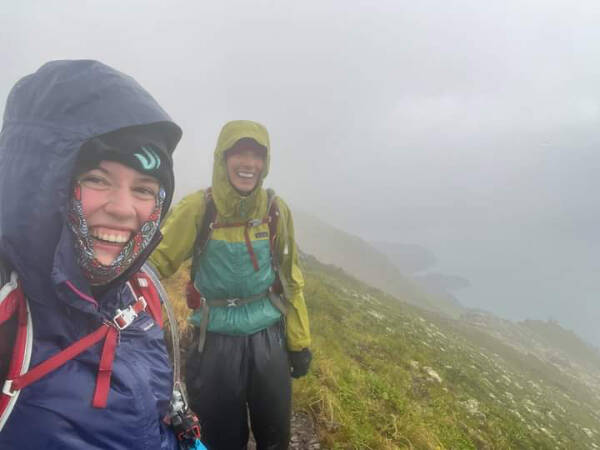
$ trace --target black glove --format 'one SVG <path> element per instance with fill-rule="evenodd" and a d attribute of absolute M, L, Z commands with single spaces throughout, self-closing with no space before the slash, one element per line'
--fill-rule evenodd
<path fill-rule="evenodd" d="M 300 351 L 288 351 L 291 373 L 292 378 L 299 378 L 306 375 L 308 371 L 312 358 L 312 354 L 308 348 L 305 348 Z"/>

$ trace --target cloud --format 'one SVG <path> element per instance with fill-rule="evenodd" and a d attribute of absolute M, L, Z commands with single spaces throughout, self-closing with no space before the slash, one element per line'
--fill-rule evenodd
<path fill-rule="evenodd" d="M 102 1 L 70 2 L 7 2 L 0 11 L 3 69 L 0 73 L 0 102 L 18 78 L 55 58 L 97 58 L 131 75 L 147 88 L 185 130 L 175 157 L 178 196 L 211 183 L 212 153 L 219 129 L 228 119 L 251 118 L 267 124 L 273 143 L 272 171 L 267 181 L 293 206 L 307 210 L 343 229 L 372 240 L 423 245 L 436 253 L 439 269 L 468 278 L 473 285 L 460 291 L 461 300 L 513 317 L 557 317 L 598 343 L 600 335 L 586 318 L 599 316 L 600 309 L 595 302 L 598 242 L 598 189 L 600 100 L 600 3 L 588 1 L 442 1 L 280 2 Z"/>

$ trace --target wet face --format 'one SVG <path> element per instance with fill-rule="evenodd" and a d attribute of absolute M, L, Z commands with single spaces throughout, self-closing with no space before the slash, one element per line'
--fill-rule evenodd
<path fill-rule="evenodd" d="M 103 265 L 110 265 L 119 254 L 127 242 L 139 231 L 142 224 L 148 221 L 156 205 L 156 200 L 160 187 L 158 181 L 153 177 L 141 173 L 120 163 L 112 161 L 102 161 L 98 167 L 85 172 L 78 177 L 78 181 L 81 188 L 81 205 L 89 230 L 89 234 L 92 240 L 96 259 Z"/>
<path fill-rule="evenodd" d="M 242 146 L 236 146 L 226 152 L 226 164 L 229 181 L 234 188 L 240 193 L 244 195 L 249 194 L 257 185 L 260 179 L 265 163 L 265 149 L 254 145 L 246 145 Z"/>

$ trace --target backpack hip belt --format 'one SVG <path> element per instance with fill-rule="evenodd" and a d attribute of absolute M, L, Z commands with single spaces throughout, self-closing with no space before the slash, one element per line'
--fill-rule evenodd
<path fill-rule="evenodd" d="M 272 304 L 285 316 L 287 311 L 287 307 L 281 294 L 277 292 L 277 281 L 266 290 L 260 293 L 248 297 L 215 299 L 208 300 L 196 289 L 193 283 L 189 281 L 186 287 L 186 296 L 188 307 L 192 309 L 202 309 L 202 318 L 198 333 L 198 351 L 202 352 L 204 347 L 209 320 L 210 307 L 240 307 L 259 300 L 268 297 Z"/>

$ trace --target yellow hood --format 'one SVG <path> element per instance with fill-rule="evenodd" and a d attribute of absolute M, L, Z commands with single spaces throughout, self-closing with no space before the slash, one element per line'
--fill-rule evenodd
<path fill-rule="evenodd" d="M 267 198 L 266 191 L 262 188 L 263 180 L 268 175 L 270 160 L 270 145 L 268 133 L 264 126 L 256 122 L 244 120 L 239 120 L 226 123 L 220 133 L 214 155 L 212 190 L 212 195 L 221 220 L 227 222 L 245 221 L 255 218 L 262 218 L 266 212 Z M 247 196 L 242 195 L 229 183 L 225 159 L 225 152 L 231 148 L 241 138 L 251 138 L 266 148 L 265 163 L 263 171 L 255 189 Z"/>

